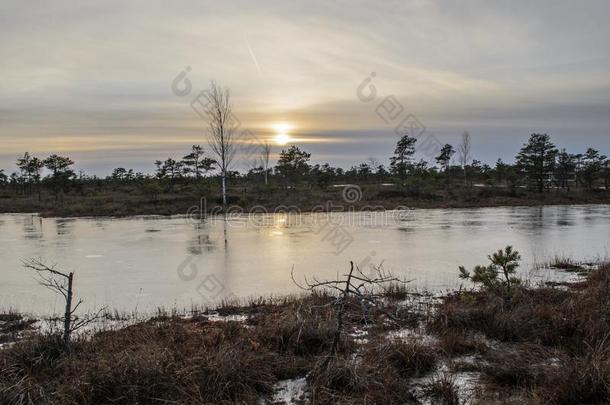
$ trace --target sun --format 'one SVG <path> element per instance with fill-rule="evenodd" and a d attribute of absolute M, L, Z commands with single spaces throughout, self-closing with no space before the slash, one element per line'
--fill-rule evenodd
<path fill-rule="evenodd" d="M 272 125 L 272 127 L 276 133 L 273 139 L 276 144 L 281 145 L 285 145 L 292 140 L 288 134 L 288 130 L 289 131 L 293 128 L 291 124 L 285 123 L 276 123 Z"/>
<path fill-rule="evenodd" d="M 286 145 L 290 140 L 291 139 L 290 136 L 284 133 L 279 133 L 274 136 L 274 140 L 276 144 L 281 145 Z"/>

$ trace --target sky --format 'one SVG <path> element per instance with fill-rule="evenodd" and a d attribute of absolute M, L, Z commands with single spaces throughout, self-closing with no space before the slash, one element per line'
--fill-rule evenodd
<path fill-rule="evenodd" d="M 118 1 L 3 1 L 0 5 L 0 166 L 10 173 L 17 157 L 27 151 L 41 157 L 54 153 L 72 156 L 77 169 L 102 176 L 119 166 L 151 173 L 154 160 L 183 157 L 193 144 L 207 145 L 206 124 L 191 105 L 212 80 L 230 89 L 235 116 L 252 139 L 272 141 L 274 155 L 292 143 L 311 153 L 313 163 L 327 162 L 346 168 L 371 158 L 386 164 L 401 133 L 395 129 L 404 121 L 419 143 L 458 144 L 464 130 L 470 133 L 474 158 L 491 163 L 499 157 L 510 162 L 532 132 L 548 133 L 557 145 L 577 154 L 592 146 L 610 155 L 610 1 L 439 1 L 417 0 L 387 1 Z M 247 168 L 254 157 L 241 152 L 235 162 L 236 169 Z M 420 152 L 428 160 L 433 148 Z"/>

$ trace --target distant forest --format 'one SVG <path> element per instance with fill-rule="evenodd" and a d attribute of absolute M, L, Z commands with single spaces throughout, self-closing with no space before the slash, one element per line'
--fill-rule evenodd
<path fill-rule="evenodd" d="M 532 134 L 511 164 L 498 159 L 493 167 L 477 160 L 471 155 L 470 136 L 464 132 L 460 145 L 447 145 L 440 147 L 433 165 L 422 159 L 416 161 L 417 139 L 407 135 L 400 138 L 387 167 L 372 158 L 347 170 L 333 167 L 328 164 L 310 164 L 311 154 L 294 145 L 283 149 L 275 166 L 270 165 L 270 148 L 268 144 L 261 145 L 252 159 L 251 169 L 244 173 L 227 171 L 227 180 L 230 186 L 254 186 L 263 188 L 318 188 L 324 190 L 336 183 L 377 184 L 390 183 L 396 187 L 425 193 L 439 188 L 460 187 L 495 187 L 509 190 L 528 189 L 538 192 L 553 190 L 607 190 L 610 186 L 610 160 L 597 150 L 590 148 L 576 154 L 557 148 L 547 134 Z M 73 160 L 66 156 L 53 155 L 40 159 L 27 152 L 16 160 L 17 171 L 10 173 L 0 170 L 0 189 L 5 198 L 23 196 L 40 197 L 43 192 L 56 196 L 128 188 L 153 200 L 161 194 L 186 192 L 204 195 L 216 194 L 220 179 L 217 161 L 198 145 L 194 145 L 184 157 L 155 161 L 155 174 L 145 174 L 121 167 L 115 169 L 105 178 L 75 172 Z"/>

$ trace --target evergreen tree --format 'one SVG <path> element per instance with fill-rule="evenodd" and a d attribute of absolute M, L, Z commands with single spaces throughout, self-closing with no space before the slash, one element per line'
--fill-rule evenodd
<path fill-rule="evenodd" d="M 538 191 L 541 192 L 544 190 L 545 182 L 553 172 L 555 167 L 555 159 L 557 154 L 557 150 L 547 134 L 532 134 L 529 139 L 528 143 L 524 144 L 517 157 L 517 164 L 522 172 L 527 176 L 528 180 L 534 183 Z"/>
<path fill-rule="evenodd" d="M 555 173 L 555 177 L 557 181 L 559 187 L 569 189 L 569 181 L 576 169 L 576 161 L 574 155 L 570 154 L 563 149 L 557 154 L 557 161 Z"/>
<path fill-rule="evenodd" d="M 182 166 L 186 175 L 193 174 L 196 179 L 199 179 L 202 175 L 211 170 L 214 165 L 216 164 L 216 160 L 206 157 L 203 148 L 199 145 L 193 145 L 191 151 L 188 155 L 184 156 L 182 160 Z"/>
<path fill-rule="evenodd" d="M 450 163 L 452 156 L 456 153 L 451 144 L 445 144 L 442 148 L 439 154 L 435 159 L 437 163 L 441 168 L 442 170 L 446 171 Z"/>
<path fill-rule="evenodd" d="M 8 183 L 8 176 L 5 174 L 3 169 L 0 169 L 0 187 L 6 187 Z"/>
<path fill-rule="evenodd" d="M 412 164 L 412 159 L 415 152 L 415 144 L 418 139 L 404 135 L 397 143 L 394 153 L 390 160 L 390 169 L 392 174 L 399 177 L 403 183 Z"/>
<path fill-rule="evenodd" d="M 596 181 L 600 176 L 604 167 L 606 156 L 602 155 L 596 150 L 592 148 L 588 148 L 582 158 L 581 179 L 586 188 L 590 190 L 594 187 Z"/>
<path fill-rule="evenodd" d="M 45 167 L 52 172 L 50 177 L 50 181 L 53 186 L 56 198 L 60 189 L 62 190 L 66 188 L 70 181 L 74 179 L 76 173 L 70 168 L 74 163 L 70 158 L 53 154 L 43 161 Z"/>
<path fill-rule="evenodd" d="M 301 150 L 297 146 L 293 145 L 287 150 L 282 150 L 279 155 L 279 159 L 275 169 L 277 173 L 293 184 L 304 177 L 310 170 L 309 162 L 311 154 Z"/>
<path fill-rule="evenodd" d="M 604 163 L 604 167 L 602 171 L 604 176 L 604 187 L 607 191 L 609 187 L 610 189 L 610 159 L 606 159 Z"/>
<path fill-rule="evenodd" d="M 168 184 L 168 191 L 173 193 L 174 189 L 175 180 L 181 176 L 182 170 L 182 162 L 177 161 L 171 158 L 166 159 L 168 160 L 162 161 L 158 160 L 154 163 L 157 167 L 156 175 L 160 179 L 166 179 Z"/>

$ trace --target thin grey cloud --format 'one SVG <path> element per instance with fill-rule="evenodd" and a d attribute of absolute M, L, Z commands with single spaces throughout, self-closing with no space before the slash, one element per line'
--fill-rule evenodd
<path fill-rule="evenodd" d="M 156 1 L 29 2 L 7 1 L 0 3 L 0 143 L 0 167 L 12 166 L 14 155 L 27 149 L 56 153 L 60 137 L 72 137 L 76 143 L 70 153 L 82 153 L 86 165 L 96 170 L 103 166 L 94 156 L 119 164 L 124 155 L 109 145 L 118 137 L 124 150 L 151 151 L 151 157 L 160 143 L 175 151 L 200 136 L 204 145 L 203 129 L 184 101 L 177 99 L 168 88 L 173 77 L 187 65 L 193 68 L 190 78 L 198 90 L 214 79 L 231 87 L 237 112 L 245 125 L 264 135 L 273 122 L 291 120 L 301 135 L 325 134 L 338 142 L 307 143 L 303 146 L 346 167 L 360 160 L 356 145 L 362 141 L 359 130 L 389 131 L 368 106 L 357 101 L 354 88 L 371 72 L 377 72 L 376 85 L 383 95 L 394 95 L 438 135 L 450 140 L 466 129 L 477 135 L 482 160 L 494 160 L 496 145 L 503 145 L 510 132 L 521 138 L 536 130 L 548 132 L 569 143 L 567 134 L 579 132 L 578 142 L 609 149 L 610 64 L 610 28 L 606 20 L 610 7 L 606 1 L 522 1 L 510 2 L 413 0 L 409 1 L 268 2 Z M 370 145 L 380 159 L 394 146 L 391 136 L 379 136 Z M 154 141 L 149 146 L 141 140 L 146 134 Z M 97 155 L 90 150 L 94 144 L 99 148 Z"/>

